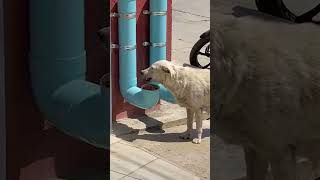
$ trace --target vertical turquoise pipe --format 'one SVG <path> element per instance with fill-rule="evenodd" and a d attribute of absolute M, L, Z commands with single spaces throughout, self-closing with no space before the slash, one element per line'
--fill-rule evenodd
<path fill-rule="evenodd" d="M 120 90 L 122 95 L 127 102 L 133 105 L 143 109 L 148 109 L 154 106 L 158 103 L 159 99 L 159 90 L 152 91 L 143 89 L 137 87 L 137 81 L 136 48 L 136 0 L 118 0 L 119 26 L 119 52 Z"/>
<path fill-rule="evenodd" d="M 89 82 L 85 80 L 86 74 L 86 62 L 84 24 L 84 0 L 29 0 L 30 60 L 30 69 L 33 93 L 36 102 L 45 119 L 52 123 L 58 129 L 76 138 L 101 148 L 108 148 L 109 144 L 109 136 L 108 132 L 109 128 L 109 88 L 104 89 L 98 85 Z"/>
<path fill-rule="evenodd" d="M 150 10 L 150 45 L 151 43 L 150 50 L 150 55 L 149 59 L 150 65 L 160 60 L 162 60 L 166 59 L 166 51 L 167 45 L 166 47 L 167 35 L 167 0 L 150 0 L 149 8 Z M 156 82 L 152 82 L 152 84 L 159 86 L 160 90 L 160 98 L 164 100 L 172 103 L 176 103 L 176 100 L 169 90 L 168 90 L 161 84 Z"/>

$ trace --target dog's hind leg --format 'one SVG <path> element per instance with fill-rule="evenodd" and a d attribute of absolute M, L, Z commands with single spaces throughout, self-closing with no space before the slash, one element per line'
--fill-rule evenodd
<path fill-rule="evenodd" d="M 202 114 L 202 110 L 199 110 L 195 112 L 196 125 L 197 137 L 198 138 L 193 139 L 193 143 L 199 144 L 201 143 L 202 135 L 202 119 L 203 121 L 202 117 L 203 119 Z"/>
<path fill-rule="evenodd" d="M 189 108 L 185 109 L 187 110 L 187 128 L 186 132 L 184 132 L 181 136 L 180 134 L 180 138 L 185 139 L 190 139 L 191 134 L 193 127 L 194 112 L 190 109 Z"/>

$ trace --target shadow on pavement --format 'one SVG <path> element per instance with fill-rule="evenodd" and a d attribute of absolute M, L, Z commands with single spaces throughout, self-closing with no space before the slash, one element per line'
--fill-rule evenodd
<path fill-rule="evenodd" d="M 161 127 L 146 128 L 148 133 L 147 133 L 139 135 L 139 131 L 140 130 L 131 128 L 123 124 L 117 123 L 116 123 L 118 127 L 116 128 L 124 128 L 130 131 L 131 133 L 122 134 L 120 133 L 116 133 L 120 131 L 114 130 L 114 134 L 119 138 L 126 141 L 131 142 L 132 142 L 138 139 L 161 142 L 185 142 L 192 141 L 192 139 L 196 137 L 196 130 L 194 129 L 192 133 L 192 138 L 187 140 L 179 138 L 179 136 L 183 133 L 165 133 L 165 130 L 161 129 Z M 210 137 L 210 129 L 203 129 L 203 131 L 202 138 L 209 137 Z"/>
<path fill-rule="evenodd" d="M 146 128 L 145 131 L 151 133 L 163 133 L 165 132 L 162 127 L 163 126 L 163 122 L 159 121 L 158 120 L 153 118 L 146 115 L 140 117 L 136 117 L 140 122 L 144 123 Z M 135 129 L 124 124 L 120 123 L 117 121 L 113 121 L 112 128 L 113 134 L 117 137 L 130 134 L 131 135 L 137 135 L 139 131 L 139 129 Z"/>

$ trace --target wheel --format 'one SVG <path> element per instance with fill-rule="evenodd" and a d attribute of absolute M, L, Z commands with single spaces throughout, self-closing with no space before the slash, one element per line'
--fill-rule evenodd
<path fill-rule="evenodd" d="M 208 68 L 210 65 L 210 37 L 208 36 L 201 38 L 196 42 L 191 50 L 189 58 L 191 66 L 192 65 L 201 68 Z"/>
<path fill-rule="evenodd" d="M 265 13 L 276 16 L 280 16 L 280 10 L 277 0 L 255 0 L 255 4 L 256 4 L 258 10 Z"/>
<path fill-rule="evenodd" d="M 297 17 L 298 16 L 294 15 L 291 11 L 289 11 L 285 5 L 282 0 L 255 0 L 256 5 L 258 10 L 265 13 L 282 18 L 292 21 L 295 21 Z"/>
<path fill-rule="evenodd" d="M 265 13 L 282 18 L 298 23 L 308 22 L 312 22 L 312 18 L 317 15 L 320 11 L 320 4 L 319 4 L 312 9 L 309 10 L 309 11 L 302 13 L 304 14 L 298 15 L 294 14 L 293 12 L 289 10 L 283 1 L 284 0 L 255 0 L 256 5 L 258 10 Z"/>

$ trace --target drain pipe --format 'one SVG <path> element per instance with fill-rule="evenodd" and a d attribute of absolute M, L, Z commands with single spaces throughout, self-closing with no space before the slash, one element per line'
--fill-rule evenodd
<path fill-rule="evenodd" d="M 136 0 L 118 0 L 118 14 L 119 18 L 118 22 L 119 36 L 119 52 L 120 90 L 122 95 L 127 102 L 133 105 L 143 109 L 149 109 L 154 106 L 159 102 L 159 89 L 149 90 L 137 87 L 137 81 L 136 48 Z"/>
<path fill-rule="evenodd" d="M 162 60 L 166 59 L 166 53 L 167 29 L 167 0 L 150 0 L 149 5 L 149 11 L 145 11 L 144 13 L 150 15 L 150 52 L 149 63 L 150 65 L 160 60 Z M 172 93 L 161 84 L 156 82 L 152 82 L 151 84 L 156 85 L 160 88 L 160 99 L 162 99 L 168 102 L 172 103 L 176 103 L 176 100 Z"/>
<path fill-rule="evenodd" d="M 30 69 L 33 94 L 38 107 L 48 121 L 54 126 L 60 130 L 71 136 L 84 141 L 100 148 L 108 148 L 109 144 L 109 139 L 106 132 L 110 129 L 108 121 L 110 112 L 109 107 L 109 87 L 103 90 L 100 86 L 85 80 L 86 74 L 86 58 L 84 38 L 84 0 L 30 0 L 29 4 L 30 52 Z"/>

